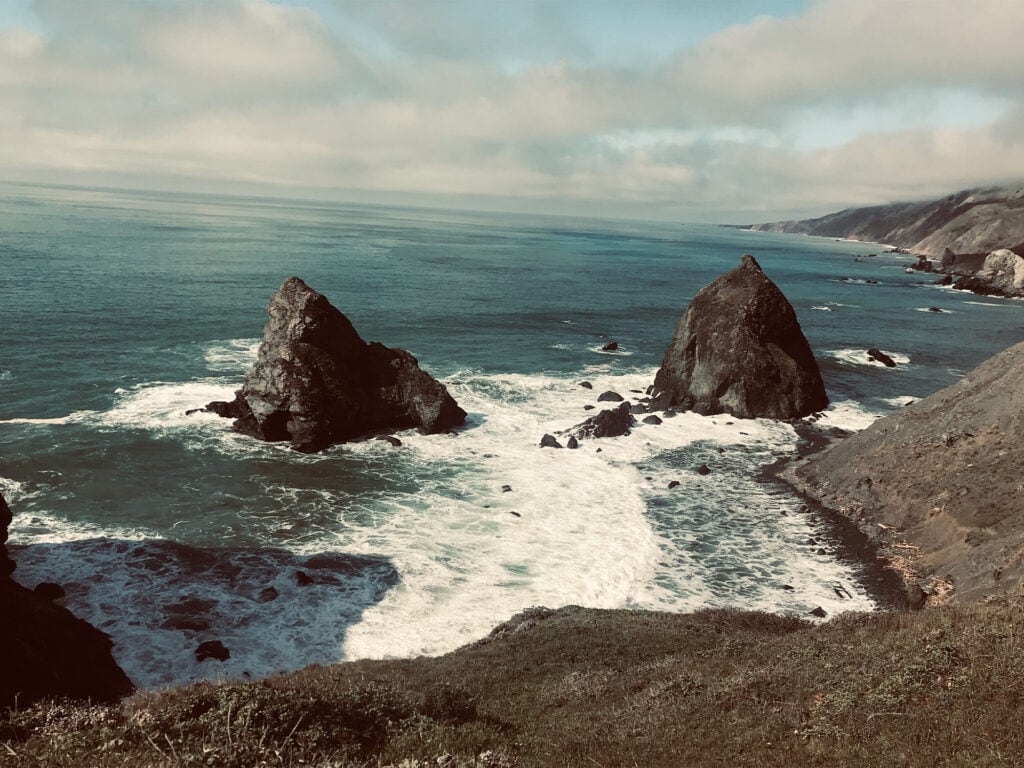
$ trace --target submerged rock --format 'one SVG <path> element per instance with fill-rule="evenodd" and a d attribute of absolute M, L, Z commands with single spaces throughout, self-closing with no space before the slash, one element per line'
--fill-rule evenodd
<path fill-rule="evenodd" d="M 744 418 L 766 417 L 780 419 L 798 418 L 823 409 L 828 401 L 818 366 L 790 303 L 774 283 L 764 275 L 755 258 L 744 254 L 741 265 L 710 283 L 695 296 L 680 321 L 656 377 L 651 410 L 679 407 L 707 415 L 725 412 Z"/>
<path fill-rule="evenodd" d="M 198 662 L 202 662 L 208 659 L 212 659 L 223 662 L 230 658 L 230 651 L 225 647 L 221 641 L 214 640 L 201 643 L 195 650 L 195 657 Z"/>
<path fill-rule="evenodd" d="M 296 450 L 313 453 L 338 443 L 385 431 L 416 428 L 425 433 L 443 432 L 463 423 L 466 415 L 443 386 L 419 367 L 415 358 L 405 350 L 389 348 L 377 342 L 367 343 L 360 337 L 346 316 L 298 278 L 291 276 L 271 298 L 268 308 L 269 319 L 255 364 L 234 401 L 209 403 L 207 409 L 235 419 L 235 430 L 266 441 L 289 441 Z"/>
<path fill-rule="evenodd" d="M 602 351 L 607 351 L 605 352 L 613 351 L 617 351 L 619 347 L 618 342 L 613 340 L 607 343 L 602 347 Z"/>

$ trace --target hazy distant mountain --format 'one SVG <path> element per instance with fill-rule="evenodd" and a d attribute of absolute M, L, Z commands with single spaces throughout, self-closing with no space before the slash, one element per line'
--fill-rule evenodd
<path fill-rule="evenodd" d="M 922 202 L 903 203 L 848 209 L 815 219 L 753 225 L 753 230 L 797 233 L 854 239 L 887 244 L 908 249 L 911 253 L 941 258 L 948 248 L 953 254 L 983 254 L 1005 247 L 1024 255 L 1024 182 L 1019 186 L 983 188 L 962 191 L 938 200 Z"/>

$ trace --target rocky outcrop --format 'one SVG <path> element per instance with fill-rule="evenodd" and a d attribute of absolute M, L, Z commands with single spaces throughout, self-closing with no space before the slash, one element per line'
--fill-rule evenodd
<path fill-rule="evenodd" d="M 798 487 L 830 507 L 844 512 L 889 550 L 891 558 L 915 589 L 920 581 L 935 596 L 951 588 L 954 598 L 973 602 L 1024 583 L 1024 484 L 1020 470 L 1024 465 L 1024 446 L 1019 439 L 1024 427 L 1024 344 L 1018 344 L 981 364 L 957 384 L 907 406 L 786 472 Z"/>
<path fill-rule="evenodd" d="M 414 428 L 426 433 L 444 432 L 463 423 L 466 415 L 441 383 L 422 370 L 410 352 L 363 341 L 346 316 L 297 277 L 290 277 L 273 296 L 268 307 L 269 318 L 255 364 L 232 403 L 210 403 L 206 409 L 234 417 L 237 431 L 268 441 L 289 441 L 296 450 L 313 453 L 335 444 L 382 432 Z"/>
<path fill-rule="evenodd" d="M 1000 249 L 989 254 L 985 257 L 980 268 L 976 272 L 962 276 L 954 283 L 954 288 L 989 295 L 1016 296 L 1024 295 L 1024 259 L 1010 249 Z"/>
<path fill-rule="evenodd" d="M 869 359 L 874 360 L 888 367 L 896 367 L 896 363 L 891 356 L 876 348 L 869 348 L 866 354 Z"/>
<path fill-rule="evenodd" d="M 623 402 L 617 408 L 604 410 L 567 431 L 571 438 L 580 439 L 610 437 L 628 435 L 636 422 L 630 411 L 630 406 L 628 402 Z"/>
<path fill-rule="evenodd" d="M 8 578 L 14 566 L 3 546 L 12 517 L 8 506 L 0 495 L 0 562 L 4 563 L 0 578 L 0 711 L 16 706 L 24 707 L 44 698 L 74 698 L 105 702 L 114 701 L 132 692 L 133 685 L 111 656 L 112 643 L 106 635 L 42 595 L 36 594 Z"/>
<path fill-rule="evenodd" d="M 823 409 L 828 403 L 820 371 L 790 303 L 774 283 L 766 277 L 753 256 L 743 255 L 741 265 L 710 283 L 695 296 L 680 321 L 655 379 L 650 410 L 678 407 L 705 414 L 728 413 L 744 418 L 763 417 L 781 419 L 801 417 Z"/>

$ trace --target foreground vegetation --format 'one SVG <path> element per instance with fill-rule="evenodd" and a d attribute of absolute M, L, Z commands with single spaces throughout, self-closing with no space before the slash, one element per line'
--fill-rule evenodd
<path fill-rule="evenodd" d="M 1019 623 L 1024 600 L 1020 593 L 986 605 L 942 607 L 911 614 L 849 614 L 815 627 L 799 619 L 725 609 L 686 615 L 568 608 L 556 612 L 534 609 L 497 628 L 489 639 L 440 658 L 348 663 L 251 683 L 207 684 L 134 697 L 113 708 L 49 702 L 0 720 L 0 765 L 83 768 L 87 766 L 434 766 L 438 767 L 585 766 L 993 766 L 1024 765 L 1024 733 L 1019 718 L 1024 702 L 1024 650 Z"/>

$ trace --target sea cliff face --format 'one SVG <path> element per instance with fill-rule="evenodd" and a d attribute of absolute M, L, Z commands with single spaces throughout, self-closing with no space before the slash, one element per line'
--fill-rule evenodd
<path fill-rule="evenodd" d="M 887 550 L 888 557 L 903 571 L 913 589 L 914 584 L 937 597 L 948 594 L 960 602 L 975 602 L 993 594 L 1007 592 L 1024 582 L 1024 450 L 1019 439 L 1024 423 L 1024 346 L 1022 342 L 987 360 L 957 383 L 878 421 L 788 472 L 789 479 L 810 496 L 848 515 Z"/>

